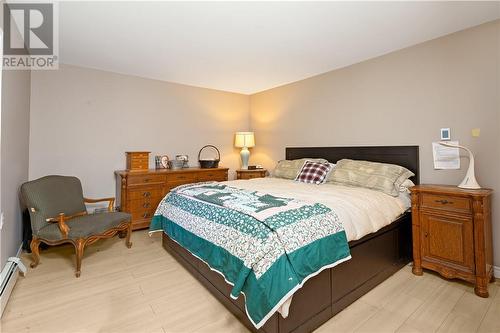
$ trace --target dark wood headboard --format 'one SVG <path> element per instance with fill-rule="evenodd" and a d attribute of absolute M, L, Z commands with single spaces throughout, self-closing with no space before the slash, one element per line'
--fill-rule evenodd
<path fill-rule="evenodd" d="M 349 159 L 370 161 L 375 162 L 396 164 L 404 167 L 415 173 L 414 177 L 410 178 L 415 184 L 419 184 L 420 177 L 419 172 L 419 146 L 362 146 L 360 147 L 290 147 L 286 148 L 286 160 L 305 158 L 323 158 L 332 163 L 336 163 L 337 161 L 345 158 Z"/>

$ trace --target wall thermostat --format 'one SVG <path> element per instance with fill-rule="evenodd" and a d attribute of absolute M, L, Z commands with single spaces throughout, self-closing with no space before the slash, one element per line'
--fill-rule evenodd
<path fill-rule="evenodd" d="M 443 141 L 447 141 L 451 140 L 451 135 L 450 128 L 441 128 L 440 133 L 441 131 L 441 140 Z"/>

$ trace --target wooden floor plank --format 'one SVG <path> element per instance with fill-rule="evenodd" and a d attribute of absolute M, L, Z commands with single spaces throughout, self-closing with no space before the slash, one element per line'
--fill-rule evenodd
<path fill-rule="evenodd" d="M 460 284 L 448 282 L 441 287 L 416 310 L 405 322 L 407 324 L 419 330 L 426 332 L 435 332 L 442 324 L 465 292 L 465 288 Z"/>
<path fill-rule="evenodd" d="M 500 332 L 500 291 L 497 292 L 488 309 L 479 327 L 478 331 L 482 333 L 487 333 Z M 500 283 L 497 278 L 496 287 L 500 290 Z"/>

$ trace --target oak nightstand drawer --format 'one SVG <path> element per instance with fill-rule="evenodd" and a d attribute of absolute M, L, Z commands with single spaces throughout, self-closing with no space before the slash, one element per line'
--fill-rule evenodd
<path fill-rule="evenodd" d="M 471 202 L 469 198 L 463 197 L 456 197 L 448 195 L 443 195 L 423 193 L 421 195 L 421 207 L 437 209 L 442 210 L 452 211 L 464 213 L 471 213 Z"/>
<path fill-rule="evenodd" d="M 245 169 L 241 169 L 236 171 L 237 175 L 237 179 L 241 179 L 246 180 L 258 178 L 263 178 L 267 175 L 267 170 L 265 169 L 257 169 L 251 170 Z"/>
<path fill-rule="evenodd" d="M 259 174 L 247 174 L 243 176 L 245 180 L 246 179 L 252 179 L 257 178 L 261 178 L 263 177 Z"/>

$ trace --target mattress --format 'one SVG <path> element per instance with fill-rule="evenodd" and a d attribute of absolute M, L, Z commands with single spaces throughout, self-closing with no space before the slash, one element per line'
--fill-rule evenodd
<path fill-rule="evenodd" d="M 411 207 L 410 194 L 402 192 L 397 198 L 378 191 L 357 187 L 351 187 L 329 184 L 315 185 L 279 178 L 266 177 L 247 180 L 236 180 L 223 182 L 229 186 L 266 193 L 280 197 L 292 198 L 309 202 L 320 203 L 330 208 L 338 215 L 344 226 L 348 241 L 358 240 L 368 234 L 376 232 L 385 226 L 390 224 Z"/>

